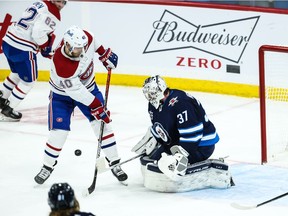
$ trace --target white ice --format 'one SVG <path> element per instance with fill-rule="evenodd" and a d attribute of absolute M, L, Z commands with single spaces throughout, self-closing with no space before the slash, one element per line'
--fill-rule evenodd
<path fill-rule="evenodd" d="M 216 126 L 221 139 L 217 145 L 213 158 L 229 156 L 226 160 L 230 167 L 236 186 L 225 190 L 209 189 L 180 193 L 162 193 L 151 191 L 143 186 L 139 160 L 134 160 L 122 166 L 129 176 L 128 186 L 121 185 L 112 175 L 110 171 L 98 175 L 95 192 L 87 197 L 82 197 L 82 192 L 91 185 L 95 163 L 97 140 L 86 120 L 77 109 L 72 119 L 71 131 L 59 158 L 57 166 L 51 176 L 43 186 L 37 186 L 33 179 L 41 168 L 44 148 L 48 133 L 47 120 L 47 110 L 49 90 L 48 83 L 39 82 L 31 91 L 24 101 L 18 107 L 23 113 L 23 119 L 18 123 L 6 123 L 0 122 L 1 149 L 0 154 L 0 197 L 1 215 L 19 216 L 38 215 L 48 215 L 47 192 L 52 184 L 58 182 L 68 182 L 74 189 L 82 211 L 92 212 L 98 216 L 134 216 L 161 215 L 165 216 L 186 215 L 254 215 L 287 215 L 288 209 L 288 196 L 281 198 L 252 210 L 239 210 L 230 206 L 232 202 L 248 205 L 255 205 L 287 192 L 288 188 L 288 160 L 266 165 L 260 165 L 260 157 L 259 100 L 255 99 L 195 92 L 190 92 L 201 101 L 209 116 Z M 125 160 L 135 156 L 130 150 L 144 134 L 150 124 L 148 114 L 146 110 L 147 104 L 140 88 L 115 86 L 111 85 L 109 94 L 108 106 L 111 111 L 113 120 L 112 124 L 118 143 L 119 155 Z M 77 158 L 74 154 L 74 149 L 81 149 L 83 154 Z M 104 92 L 105 85 L 99 87 Z"/>

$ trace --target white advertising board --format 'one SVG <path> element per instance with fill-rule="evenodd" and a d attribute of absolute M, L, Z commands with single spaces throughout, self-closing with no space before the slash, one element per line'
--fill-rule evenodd
<path fill-rule="evenodd" d="M 93 32 L 98 40 L 106 47 L 110 47 L 119 57 L 119 64 L 114 73 L 121 74 L 141 75 L 160 74 L 164 76 L 172 77 L 258 85 L 258 48 L 264 44 L 284 46 L 288 44 L 288 15 L 256 11 L 233 10 L 201 7 L 153 4 L 142 4 L 91 2 L 70 2 L 62 11 L 62 21 L 56 31 L 56 46 L 65 30 L 72 25 L 78 25 Z M 1 12 L 0 17 L 0 37 L 4 33 L 7 20 L 11 14 L 11 21 L 17 21 L 22 12 L 32 1 L 0 1 Z M 39 70 L 49 70 L 49 61 L 39 56 Z M 0 69 L 9 69 L 4 55 L 0 53 Z M 105 68 L 96 60 L 96 71 L 103 72 Z"/>

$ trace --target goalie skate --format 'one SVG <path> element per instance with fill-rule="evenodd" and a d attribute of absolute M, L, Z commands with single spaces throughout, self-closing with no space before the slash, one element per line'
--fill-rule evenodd
<path fill-rule="evenodd" d="M 51 174 L 53 170 L 54 169 L 45 165 L 44 164 L 40 171 L 34 178 L 35 182 L 39 184 L 42 184 L 48 179 Z"/>
<path fill-rule="evenodd" d="M 113 174 L 117 179 L 120 183 L 126 186 L 128 185 L 127 181 L 126 181 L 128 178 L 127 174 L 124 172 L 120 166 L 117 166 L 112 169 L 111 170 L 111 171 Z M 121 161 L 119 160 L 117 160 L 112 162 L 108 165 L 112 166 L 117 164 Z"/>

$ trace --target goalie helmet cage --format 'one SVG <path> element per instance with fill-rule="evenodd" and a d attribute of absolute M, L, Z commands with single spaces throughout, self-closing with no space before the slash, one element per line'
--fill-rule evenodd
<path fill-rule="evenodd" d="M 288 47 L 268 45 L 264 45 L 259 48 L 259 86 L 260 108 L 261 141 L 261 163 L 263 164 L 272 161 L 278 160 L 288 149 L 288 132 L 286 127 L 288 120 L 288 51 Z"/>

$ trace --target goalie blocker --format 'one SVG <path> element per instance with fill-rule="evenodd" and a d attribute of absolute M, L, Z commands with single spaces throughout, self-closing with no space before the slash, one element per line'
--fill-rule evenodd
<path fill-rule="evenodd" d="M 229 188 L 235 185 L 233 181 L 232 176 L 228 169 L 228 165 L 222 160 L 218 159 L 208 159 L 204 161 L 192 164 L 187 166 L 186 174 L 182 176 L 178 175 L 177 179 L 172 180 L 162 173 L 157 164 L 157 161 L 151 159 L 147 156 L 140 157 L 141 165 L 141 171 L 143 176 L 144 182 L 144 186 L 149 189 L 156 191 L 163 192 L 184 192 L 208 188 L 225 189 Z"/>

